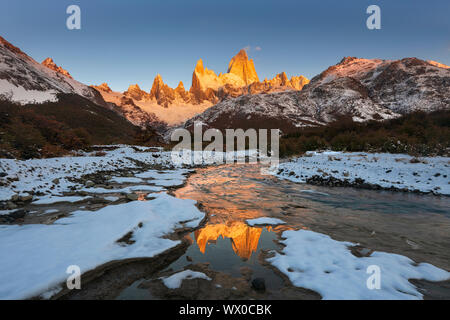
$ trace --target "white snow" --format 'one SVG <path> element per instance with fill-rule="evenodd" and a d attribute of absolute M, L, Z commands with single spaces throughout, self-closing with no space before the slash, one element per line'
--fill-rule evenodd
<path fill-rule="evenodd" d="M 50 290 L 67 279 L 66 268 L 71 265 L 78 265 L 83 273 L 107 262 L 122 259 L 152 257 L 177 245 L 179 241 L 170 240 L 166 236 L 178 228 L 189 226 L 197 226 L 205 216 L 195 206 L 196 201 L 178 199 L 164 193 L 154 195 L 156 199 L 149 201 L 133 201 L 128 203 L 105 207 L 94 212 L 88 211 L 76 211 L 69 217 L 57 220 L 51 225 L 38 224 L 18 225 L 0 225 L 0 265 L 0 299 L 22 299 L 41 294 Z M 134 232 L 132 238 L 136 242 L 130 245 L 115 242 L 130 231 Z M 83 276 L 80 283 L 83 287 Z"/>
<path fill-rule="evenodd" d="M 184 169 L 180 169 L 178 170 L 164 171 L 150 170 L 142 173 L 136 174 L 136 177 L 147 179 L 148 182 L 156 185 L 165 187 L 182 185 L 186 179 L 185 174 L 192 170 Z"/>
<path fill-rule="evenodd" d="M 74 178 L 79 178 L 83 175 L 103 171 L 114 171 L 120 169 L 134 169 L 139 167 L 132 159 L 148 164 L 163 165 L 161 166 L 175 167 L 172 173 L 166 172 L 161 179 L 186 179 L 182 174 L 186 172 L 186 169 L 181 169 L 177 164 L 172 162 L 171 156 L 171 152 L 166 152 L 159 150 L 155 152 L 137 152 L 132 146 L 120 145 L 114 150 L 105 150 L 106 155 L 101 157 L 91 155 L 63 157 L 44 159 L 21 160 L 9 159 L 0 159 L 0 172 L 5 172 L 9 175 L 1 179 L 5 182 L 10 184 L 0 187 L 0 201 L 5 200 L 9 200 L 13 195 L 28 192 L 37 191 L 53 195 L 60 196 L 65 192 L 72 191 L 71 188 L 79 189 L 83 189 L 84 185 L 73 181 Z M 94 192 L 95 188 L 86 188 L 85 191 L 90 192 Z M 153 187 L 151 191 L 162 190 L 158 187 Z M 8 178 L 19 180 L 8 182 Z M 59 179 L 58 183 L 54 183 L 54 179 Z M 112 192 L 105 189 L 103 193 Z M 155 158 L 153 155 L 159 155 Z"/>
<path fill-rule="evenodd" d="M 284 170 L 276 176 L 291 181 L 305 183 L 306 179 L 316 175 L 327 177 L 332 176 L 336 179 L 353 181 L 358 178 L 362 179 L 367 183 L 379 185 L 384 188 L 394 187 L 398 189 L 417 190 L 424 192 L 432 192 L 436 194 L 450 195 L 450 157 L 424 157 L 418 158 L 419 162 L 415 164 L 416 159 L 410 155 L 400 154 L 349 152 L 307 152 L 306 155 L 280 164 L 278 168 Z"/>
<path fill-rule="evenodd" d="M 54 102 L 58 100 L 56 94 L 59 93 L 73 93 L 78 94 L 94 102 L 97 102 L 97 96 L 94 89 L 47 67 L 37 62 L 29 56 L 9 49 L 7 45 L 0 43 L 0 72 L 6 74 L 8 79 L 0 79 L 0 97 L 6 97 L 6 99 L 22 104 L 31 103 L 42 103 L 46 101 Z M 27 90 L 24 86 L 31 88 Z"/>
<path fill-rule="evenodd" d="M 184 182 L 184 180 L 178 179 L 173 179 L 169 180 L 150 180 L 150 182 L 156 185 L 161 186 L 167 187 L 172 186 L 178 186 L 183 184 Z"/>
<path fill-rule="evenodd" d="M 47 209 L 49 210 L 45 210 L 44 213 L 45 214 L 56 213 L 60 211 L 57 209 Z"/>
<path fill-rule="evenodd" d="M 281 220 L 276 218 L 265 217 L 261 217 L 259 218 L 251 219 L 247 219 L 246 221 L 250 226 L 261 225 L 276 225 L 285 224 L 285 222 Z"/>
<path fill-rule="evenodd" d="M 43 91 L 35 90 L 27 90 L 21 86 L 16 86 L 4 79 L 0 79 L 0 97 L 3 97 L 10 101 L 16 102 L 20 104 L 34 103 L 37 104 L 42 103 L 47 101 L 54 102 L 58 100 L 56 95 L 58 91 L 52 90 Z"/>
<path fill-rule="evenodd" d="M 205 274 L 200 272 L 196 272 L 191 270 L 184 270 L 184 271 L 176 273 L 166 278 L 162 278 L 164 285 L 170 289 L 175 289 L 180 287 L 184 279 L 194 279 L 198 278 L 203 279 L 210 281 L 211 279 Z"/>
<path fill-rule="evenodd" d="M 65 202 L 75 203 L 87 200 L 91 198 L 92 197 L 87 196 L 83 197 L 79 196 L 61 196 L 63 197 L 55 196 L 43 196 L 45 197 L 41 197 L 37 200 L 32 202 L 34 204 L 38 205 L 47 204 L 51 204 Z"/>
<path fill-rule="evenodd" d="M 132 193 L 135 191 L 150 191 L 155 192 L 163 190 L 164 189 L 158 186 L 144 185 L 135 185 L 137 186 L 132 186 L 119 189 L 108 189 L 99 187 L 97 188 L 84 188 L 80 190 L 96 194 L 118 193 Z"/>
<path fill-rule="evenodd" d="M 112 196 L 108 196 L 103 198 L 108 201 L 113 202 L 117 201 L 119 198 L 119 197 Z"/>
<path fill-rule="evenodd" d="M 114 177 L 110 179 L 111 182 L 120 183 L 118 184 L 129 183 L 139 183 L 143 182 L 143 180 L 139 178 L 133 177 Z"/>
<path fill-rule="evenodd" d="M 165 179 L 163 180 L 170 179 L 182 179 L 184 178 L 183 174 L 187 173 L 191 170 L 184 169 L 180 169 L 176 171 L 171 170 L 169 171 L 163 171 L 151 170 L 144 172 L 136 174 L 135 176 L 139 178 L 152 179 Z"/>
<path fill-rule="evenodd" d="M 182 184 L 186 178 L 185 174 L 193 170 L 181 168 L 182 165 L 192 165 L 195 157 L 200 160 L 199 164 L 213 163 L 214 155 L 207 152 L 190 152 L 182 153 L 180 162 L 176 156 L 174 162 L 171 152 L 155 148 L 147 148 L 122 145 L 104 147 L 115 147 L 115 150 L 104 150 L 105 156 L 94 156 L 95 153 L 78 152 L 77 156 L 72 156 L 44 159 L 19 160 L 11 159 L 0 159 L 0 172 L 7 172 L 7 176 L 0 179 L 8 185 L 0 187 L 0 201 L 7 200 L 17 194 L 26 194 L 26 192 L 41 192 L 47 195 L 61 196 L 66 192 L 77 190 L 85 191 L 89 193 L 107 193 L 122 192 L 127 193 L 135 191 L 161 191 L 166 186 L 174 186 Z M 128 169 L 132 171 L 141 167 L 135 161 L 153 165 L 160 165 L 174 170 L 151 170 L 136 174 L 135 179 L 115 177 L 116 181 L 121 183 L 130 182 L 138 182 L 137 178 L 146 180 L 148 184 L 157 184 L 160 186 L 148 185 L 136 185 L 114 190 L 103 188 L 86 188 L 83 184 L 73 181 L 85 175 L 103 171 L 113 171 L 121 169 Z M 236 153 L 237 159 L 243 159 L 248 152 Z M 222 159 L 225 153 L 219 152 Z M 203 157 L 196 157 L 203 154 Z M 157 150 L 152 152 L 149 150 Z"/>
<path fill-rule="evenodd" d="M 16 211 L 16 209 L 12 209 L 14 210 L 0 210 L 0 215 L 7 215 Z"/>
<path fill-rule="evenodd" d="M 450 279 L 450 273 L 427 263 L 416 263 L 407 257 L 396 254 L 381 252 L 373 252 L 370 256 L 358 258 L 350 252 L 349 246 L 356 245 L 350 242 L 342 242 L 334 240 L 326 235 L 307 230 L 289 231 L 283 232 L 282 237 L 286 239 L 281 241 L 284 246 L 281 254 L 276 252 L 274 257 L 266 259 L 273 265 L 286 275 L 295 286 L 310 289 L 318 293 L 325 299 L 422 299 L 422 294 L 407 279 L 423 279 L 431 281 L 442 281 Z M 368 273 L 368 266 L 376 266 L 380 268 L 380 289 L 368 289 L 367 282 L 373 271 Z"/>

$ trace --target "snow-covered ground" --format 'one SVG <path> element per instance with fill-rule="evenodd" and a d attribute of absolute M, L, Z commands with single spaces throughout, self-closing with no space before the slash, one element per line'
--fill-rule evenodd
<path fill-rule="evenodd" d="M 123 183 L 139 182 L 138 178 L 155 180 L 153 184 L 165 187 L 180 185 L 184 180 L 183 174 L 187 172 L 182 166 L 189 166 L 193 164 L 193 156 L 201 153 L 180 152 L 180 157 L 173 161 L 171 152 L 155 148 L 138 147 L 123 145 L 117 145 L 115 150 L 104 150 L 105 155 L 97 156 L 95 152 L 83 154 L 82 156 L 72 156 L 44 159 L 21 160 L 9 159 L 0 159 L 0 173 L 6 174 L 0 180 L 8 184 L 0 187 L 0 201 L 6 201 L 17 195 L 26 195 L 31 192 L 41 192 L 47 195 L 62 196 L 64 192 L 79 190 L 95 193 L 107 193 L 112 191 L 105 189 L 88 188 L 72 179 L 78 179 L 84 175 L 104 171 L 112 171 L 126 169 L 137 169 L 141 167 L 136 161 L 150 165 L 156 165 L 177 170 L 164 171 L 154 170 L 142 173 L 137 173 L 135 177 L 112 177 L 110 182 Z M 212 154 L 205 152 L 201 161 L 195 164 L 209 164 L 213 163 L 216 155 L 223 159 L 223 153 Z M 139 190 L 144 190 L 135 186 L 119 192 L 127 192 Z M 236 157 L 244 158 L 248 152 L 239 152 Z M 154 186 L 151 191 L 157 191 Z M 144 188 L 151 188 L 150 185 Z"/>
<path fill-rule="evenodd" d="M 319 293 L 325 299 L 422 299 L 422 294 L 407 279 L 423 279 L 431 281 L 442 281 L 450 279 L 450 273 L 427 263 L 416 263 L 407 257 L 396 254 L 381 252 L 374 252 L 366 257 L 355 257 L 348 248 L 356 244 L 349 242 L 339 242 L 326 235 L 308 230 L 289 231 L 282 233 L 284 239 L 280 242 L 285 245 L 281 254 L 276 252 L 274 257 L 268 258 L 269 262 L 287 276 L 294 286 L 310 289 Z M 379 283 L 375 277 L 379 275 Z"/>
<path fill-rule="evenodd" d="M 307 179 L 317 175 L 325 180 L 331 177 L 352 183 L 361 182 L 360 178 L 366 183 L 386 188 L 405 189 L 411 191 L 431 192 L 437 194 L 450 195 L 450 157 L 426 157 L 416 158 L 403 154 L 348 152 L 307 152 L 306 155 L 280 164 L 277 176 L 291 181 L 305 183 Z"/>
<path fill-rule="evenodd" d="M 198 278 L 207 280 L 211 280 L 211 278 L 210 278 L 203 273 L 190 270 L 185 270 L 180 272 L 179 272 L 172 275 L 166 278 L 162 278 L 163 282 L 165 286 L 171 289 L 175 289 L 180 287 L 184 279 L 194 279 Z"/>
<path fill-rule="evenodd" d="M 11 182 L 8 186 L 0 188 L 0 200 L 8 200 L 15 194 L 25 194 L 31 191 L 35 192 L 39 191 L 47 194 L 56 195 L 60 195 L 73 189 L 81 189 L 82 185 L 71 180 L 75 178 L 79 178 L 84 175 L 101 171 L 113 171 L 119 169 L 129 168 L 131 169 L 140 167 L 132 160 L 136 160 L 150 164 L 159 164 L 165 166 L 171 166 L 172 164 L 169 152 L 137 152 L 132 146 L 118 146 L 115 150 L 105 151 L 105 156 L 95 156 L 94 153 L 81 156 L 73 156 L 43 159 L 20 160 L 10 159 L 0 159 L 0 171 L 8 174 L 2 178 L 5 182 L 9 179 L 16 180 Z"/>
<path fill-rule="evenodd" d="M 94 196 L 102 196 L 107 202 L 122 199 L 115 194 L 139 191 L 152 192 L 146 201 L 135 201 L 107 206 L 96 211 L 77 211 L 50 224 L 0 225 L 0 256 L 6 257 L 0 261 L 0 299 L 19 299 L 39 295 L 44 298 L 49 298 L 60 290 L 60 285 L 67 279 L 66 268 L 71 265 L 78 265 L 83 273 L 110 261 L 131 258 L 152 257 L 177 245 L 179 241 L 170 240 L 166 236 L 178 228 L 196 228 L 205 215 L 196 208 L 195 201 L 178 199 L 168 195 L 166 188 L 184 183 L 187 174 L 190 170 L 172 162 L 171 153 L 159 149 L 117 145 L 113 151 L 111 146 L 105 146 L 103 155 L 97 157 L 95 152 L 83 154 L 79 156 L 29 160 L 25 161 L 5 159 L 0 159 L 0 171 L 7 174 L 1 178 L 4 185 L 0 189 L 0 200 L 16 202 L 18 196 L 33 194 L 31 205 L 50 205 L 62 202 L 71 203 L 90 200 Z M 92 183 L 88 185 L 85 180 L 76 180 L 87 174 L 93 174 L 105 171 L 111 171 L 105 180 L 115 186 L 106 188 Z M 132 232 L 131 242 L 121 243 L 116 241 Z M 40 214 L 58 213 L 56 209 L 49 209 Z M 64 194 L 70 191 L 80 192 L 81 196 Z M 2 210 L 0 214 L 10 214 L 16 210 Z M 156 165 L 155 169 L 150 169 L 144 165 Z"/>
<path fill-rule="evenodd" d="M 110 261 L 132 258 L 153 257 L 177 245 L 179 241 L 170 240 L 167 236 L 178 228 L 196 228 L 205 216 L 195 207 L 195 201 L 174 198 L 166 193 L 167 188 L 183 184 L 190 169 L 189 155 L 184 155 L 182 162 L 173 162 L 171 153 L 160 149 L 117 145 L 113 151 L 110 145 L 100 157 L 94 152 L 76 156 L 22 161 L 18 160 L 0 159 L 0 172 L 3 185 L 0 189 L 0 201 L 16 202 L 19 195 L 33 194 L 31 205 L 50 205 L 61 202 L 89 201 L 93 198 L 103 197 L 109 205 L 95 211 L 84 211 L 83 207 L 65 217 L 48 224 L 0 225 L 0 256 L 8 258 L 0 259 L 0 299 L 19 299 L 39 295 L 44 298 L 49 298 L 60 290 L 68 276 L 66 272 L 68 265 L 78 265 L 83 273 Z M 302 230 L 283 232 L 285 248 L 268 260 L 289 278 L 294 285 L 317 291 L 326 299 L 406 299 L 423 297 L 407 279 L 417 278 L 438 281 L 450 278 L 450 273 L 425 263 L 416 264 L 407 257 L 377 251 L 366 257 L 358 258 L 347 248 L 355 244 L 336 241 L 325 235 L 309 231 Z M 325 152 L 311 152 L 306 156 L 281 164 L 278 176 L 297 182 L 305 182 L 307 178 L 317 175 L 352 180 L 359 178 L 369 183 L 382 186 L 449 194 L 449 158 L 421 158 L 417 160 L 405 155 Z M 381 269 L 381 289 L 369 290 L 366 284 L 368 267 L 374 265 Z M 206 276 L 185 271 L 163 280 L 168 287 L 179 287 L 183 280 Z M 109 171 L 105 180 L 111 185 L 97 185 L 80 179 L 83 175 Z M 246 221 L 250 225 L 276 225 L 286 223 L 276 218 L 263 217 Z M 127 193 L 127 200 L 136 200 L 128 195 L 137 191 L 152 192 L 145 197 L 148 201 L 132 201 L 125 203 L 119 193 Z M 45 207 L 43 214 L 57 213 L 58 209 Z M 202 163 L 213 163 L 214 155 L 207 155 Z M 15 210 L 1 210 L 0 215 L 10 215 Z M 117 241 L 130 233 L 126 241 Z M 120 199 L 122 203 L 110 204 Z M 237 155 L 245 157 L 245 152 Z M 65 194 L 70 191 L 76 194 Z"/>
<path fill-rule="evenodd" d="M 276 225 L 285 224 L 285 222 L 281 220 L 276 218 L 265 217 L 261 217 L 259 218 L 251 219 L 247 219 L 246 221 L 248 225 L 252 226 L 261 225 Z"/>
<path fill-rule="evenodd" d="M 0 225 L 0 264 L 0 299 L 21 299 L 52 291 L 68 278 L 66 271 L 69 266 L 76 265 L 84 272 L 110 261 L 131 258 L 152 257 L 176 245 L 180 242 L 164 238 L 177 228 L 185 227 L 194 228 L 204 219 L 204 214 L 196 208 L 195 201 L 178 199 L 163 193 L 153 195 L 157 198 L 150 201 L 134 201 L 123 204 L 108 206 L 96 211 L 76 211 L 69 217 L 58 220 L 50 225 L 38 224 L 22 225 Z M 120 243 L 116 241 L 131 231 L 133 244 Z"/>

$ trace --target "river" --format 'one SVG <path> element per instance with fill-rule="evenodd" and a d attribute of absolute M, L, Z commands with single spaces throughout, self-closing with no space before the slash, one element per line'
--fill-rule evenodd
<path fill-rule="evenodd" d="M 276 241 L 284 230 L 302 228 L 326 234 L 336 240 L 353 242 L 374 250 L 402 254 L 418 262 L 427 262 L 450 271 L 450 198 L 397 192 L 364 190 L 349 188 L 332 188 L 297 184 L 268 175 L 262 175 L 258 166 L 245 164 L 233 164 L 199 169 L 190 176 L 185 186 L 174 192 L 177 198 L 197 200 L 201 209 L 209 215 L 205 225 L 187 236 L 190 244 L 185 253 L 165 269 L 168 270 L 182 270 L 185 266 L 195 263 L 208 263 L 212 270 L 223 272 L 235 277 L 239 277 L 243 266 L 252 270 L 252 278 L 264 278 L 268 292 L 275 292 L 286 286 L 286 279 L 264 262 L 261 254 L 269 250 L 278 250 L 282 247 Z M 119 299 L 140 299 L 153 298 L 148 290 L 138 289 L 140 280 L 119 294 Z M 272 217 L 282 219 L 287 224 L 279 226 L 251 227 L 246 224 L 245 220 L 259 217 Z"/>

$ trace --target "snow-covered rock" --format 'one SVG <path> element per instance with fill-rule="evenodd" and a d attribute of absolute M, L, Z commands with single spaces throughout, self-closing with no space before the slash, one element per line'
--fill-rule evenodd
<path fill-rule="evenodd" d="M 315 177 L 326 180 L 331 177 L 340 181 L 348 181 L 349 185 L 366 183 L 388 189 L 392 188 L 411 191 L 430 192 L 436 194 L 450 195 L 450 157 L 429 157 L 417 158 L 403 154 L 371 153 L 355 152 L 329 152 L 307 152 L 304 156 L 292 159 L 279 165 L 279 170 L 275 173 L 280 178 L 302 183 L 308 182 Z"/>
<path fill-rule="evenodd" d="M 96 90 L 73 79 L 69 74 L 65 74 L 60 70 L 65 70 L 57 66 L 51 60 L 45 60 L 43 64 L 40 64 L 0 36 L 0 98 L 21 104 L 37 104 L 49 101 L 52 102 L 58 101 L 57 93 L 73 94 L 77 94 L 92 101 L 97 104 L 104 106 L 105 102 L 101 96 Z"/>
<path fill-rule="evenodd" d="M 168 277 L 164 278 L 162 278 L 162 280 L 166 287 L 170 289 L 176 289 L 180 287 L 184 279 L 204 279 L 210 281 L 211 279 L 205 274 L 201 272 L 199 272 L 193 271 L 188 269 L 174 274 Z"/>
<path fill-rule="evenodd" d="M 261 218 L 250 219 L 246 220 L 247 224 L 251 226 L 262 225 L 276 225 L 285 224 L 285 222 L 281 220 L 276 218 L 264 217 L 259 217 Z"/>
<path fill-rule="evenodd" d="M 195 121 L 201 121 L 213 128 L 223 129 L 230 128 L 279 128 L 284 132 L 295 131 L 298 127 L 322 125 L 334 121 L 340 116 L 351 116 L 354 121 L 383 120 L 397 117 L 401 114 L 419 110 L 426 111 L 431 111 L 450 108 L 450 69 L 440 67 L 415 58 L 407 58 L 395 61 L 375 59 L 344 58 L 341 62 L 329 68 L 314 78 L 300 91 L 289 91 L 266 94 L 247 95 L 222 101 L 199 115 L 187 121 L 184 127 L 191 128 Z"/>
<path fill-rule="evenodd" d="M 0 225 L 0 255 L 5 258 L 0 259 L 0 299 L 20 299 L 32 297 L 48 291 L 57 292 L 56 288 L 68 278 L 66 271 L 69 266 L 77 265 L 83 273 L 111 261 L 133 258 L 146 258 L 153 257 L 177 245 L 180 241 L 169 240 L 166 236 L 176 229 L 186 227 L 197 227 L 205 215 L 197 209 L 193 200 L 181 200 L 163 193 L 154 195 L 155 199 L 148 201 L 133 201 L 128 203 L 104 207 L 95 212 L 87 211 L 76 211 L 66 218 L 60 219 L 50 225 L 38 224 L 20 225 Z M 133 244 L 118 243 L 118 240 L 131 231 Z M 81 286 L 84 281 L 81 276 Z"/>
<path fill-rule="evenodd" d="M 8 174 L 3 178 L 6 184 L 0 188 L 0 201 L 9 199 L 16 194 L 24 194 L 26 191 L 47 193 L 47 196 L 62 196 L 64 192 L 69 192 L 72 188 L 83 190 L 92 193 L 109 193 L 114 192 L 110 189 L 98 188 L 87 188 L 80 182 L 74 181 L 84 175 L 95 173 L 101 171 L 113 171 L 126 168 L 131 169 L 140 168 L 136 161 L 151 165 L 152 164 L 173 167 L 171 153 L 159 151 L 153 152 L 139 152 L 137 148 L 129 146 L 116 146 L 116 150 L 104 150 L 105 156 L 97 156 L 90 154 L 83 156 L 61 157 L 57 158 L 25 160 L 5 159 L 0 159 L 0 171 Z M 162 187 L 145 185 L 141 185 L 125 187 L 115 191 L 120 192 L 131 192 L 137 190 L 160 191 Z M 181 175 L 187 171 L 179 168 L 180 172 L 176 174 L 172 173 L 177 182 L 185 176 Z M 117 182 L 124 182 L 125 180 L 118 179 Z M 58 197 L 53 199 L 57 201 Z"/>
<path fill-rule="evenodd" d="M 424 279 L 430 281 L 442 281 L 450 279 L 450 273 L 427 263 L 416 263 L 412 260 L 401 255 L 376 251 L 365 257 L 355 257 L 348 248 L 357 244 L 337 241 L 326 235 L 308 230 L 289 230 L 282 233 L 284 240 L 280 242 L 285 246 L 281 254 L 276 252 L 274 257 L 266 259 L 288 277 L 294 286 L 305 288 L 318 292 L 325 299 L 380 299 L 384 300 L 399 299 L 405 300 L 416 299 L 421 299 L 422 295 L 413 284 L 407 280 L 412 279 Z M 374 277 L 379 276 L 379 288 Z"/>

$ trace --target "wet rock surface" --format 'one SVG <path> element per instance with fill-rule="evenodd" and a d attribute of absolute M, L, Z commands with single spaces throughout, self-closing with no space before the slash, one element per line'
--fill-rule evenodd
<path fill-rule="evenodd" d="M 180 287 L 175 289 L 170 289 L 163 283 L 162 278 L 170 276 L 179 272 L 168 271 L 158 274 L 155 278 L 143 281 L 138 287 L 145 290 L 149 290 L 152 296 L 162 299 L 226 300 L 255 299 L 320 299 L 319 295 L 311 291 L 293 287 L 288 285 L 279 291 L 273 292 L 261 290 L 261 285 L 264 285 L 264 281 L 259 278 L 249 281 L 248 277 L 234 277 L 224 272 L 220 272 L 212 270 L 208 263 L 192 264 L 184 269 L 203 273 L 208 276 L 211 280 L 199 279 L 187 279 L 183 280 Z M 258 288 L 256 290 L 253 284 L 256 280 Z"/>

